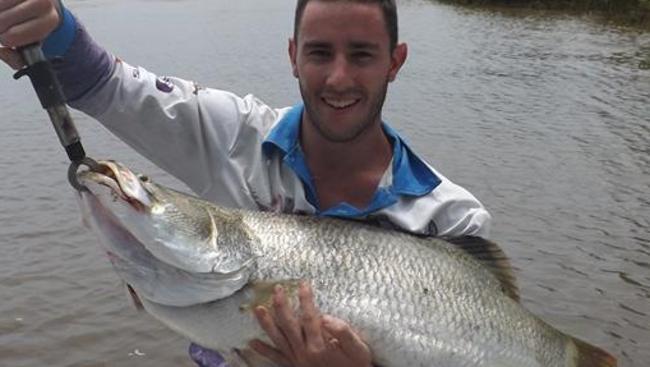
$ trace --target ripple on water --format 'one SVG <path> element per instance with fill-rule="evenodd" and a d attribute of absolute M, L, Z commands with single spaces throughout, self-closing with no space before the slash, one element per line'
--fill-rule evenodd
<path fill-rule="evenodd" d="M 649 315 L 645 313 L 637 310 L 631 307 L 621 303 L 619 303 L 620 308 L 627 311 L 639 316 L 647 316 Z"/>
<path fill-rule="evenodd" d="M 401 31 L 410 48 L 409 61 L 390 90 L 386 112 L 413 147 L 451 179 L 468 187 L 493 213 L 495 237 L 503 240 L 520 276 L 525 301 L 543 316 L 579 333 L 619 357 L 620 367 L 645 367 L 650 357 L 650 275 L 647 267 L 650 262 L 650 178 L 650 71 L 637 69 L 636 64 L 650 53 L 650 35 L 611 30 L 581 18 L 514 11 L 507 15 L 497 12 L 463 11 L 433 2 L 401 2 Z M 0 364 L 15 366 L 129 366 L 188 365 L 185 340 L 128 308 L 118 282 L 90 235 L 81 227 L 77 208 L 65 177 L 66 159 L 29 85 L 10 81 L 10 73 L 0 67 L 0 104 L 4 125 L 0 140 L 0 252 L 0 295 Z M 284 57 L 285 32 L 288 36 L 293 4 L 283 2 L 193 0 L 184 2 L 68 1 L 108 46 L 127 60 L 147 60 L 146 68 L 196 79 L 203 84 L 244 93 L 251 91 L 274 105 L 291 105 L 300 97 L 286 64 L 269 62 L 261 69 L 257 52 L 267 61 Z M 93 154 L 137 163 L 153 176 L 153 167 L 81 114 L 74 114 L 84 141 Z M 249 49 L 251 24 L 263 24 L 262 41 Z M 277 18 L 259 11 L 260 6 L 273 8 Z M 136 348 L 147 355 L 141 358 L 131 355 Z M 211 35 L 207 52 L 203 41 L 206 33 Z M 174 32 L 191 19 L 193 26 Z M 147 42 L 132 42 L 134 33 Z"/>

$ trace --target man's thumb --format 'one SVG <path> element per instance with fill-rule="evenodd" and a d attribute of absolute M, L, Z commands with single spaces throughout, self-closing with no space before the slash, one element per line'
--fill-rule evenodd
<path fill-rule="evenodd" d="M 0 47 L 0 59 L 11 67 L 15 70 L 21 69 L 25 65 L 20 54 L 11 48 L 5 47 Z"/>

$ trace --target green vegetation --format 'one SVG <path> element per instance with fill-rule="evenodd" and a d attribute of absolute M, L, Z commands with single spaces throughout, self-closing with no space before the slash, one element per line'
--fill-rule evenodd
<path fill-rule="evenodd" d="M 537 9 L 560 10 L 564 10 L 574 12 L 589 12 L 604 16 L 608 19 L 645 28 L 650 29 L 650 0 L 439 0 L 439 1 L 452 4 L 459 4 L 473 6 L 489 6 L 522 7 Z"/>

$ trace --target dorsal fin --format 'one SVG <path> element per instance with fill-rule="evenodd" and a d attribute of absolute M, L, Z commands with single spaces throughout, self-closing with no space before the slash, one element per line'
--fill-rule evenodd
<path fill-rule="evenodd" d="M 495 243 L 479 237 L 473 236 L 465 236 L 457 238 L 447 239 L 448 242 L 452 243 L 465 251 L 487 267 L 495 276 L 501 284 L 501 287 L 504 293 L 515 301 L 519 302 L 519 292 L 514 274 L 509 260 L 501 248 Z"/>

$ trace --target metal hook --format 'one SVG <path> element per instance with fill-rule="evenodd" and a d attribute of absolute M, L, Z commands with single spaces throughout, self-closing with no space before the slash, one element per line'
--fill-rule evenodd
<path fill-rule="evenodd" d="M 68 179 L 70 183 L 76 190 L 81 192 L 89 190 L 85 187 L 78 182 L 77 175 L 78 168 L 82 165 L 87 166 L 90 170 L 97 171 L 100 166 L 96 161 L 89 157 L 85 157 L 79 161 L 72 161 L 68 169 Z"/>

